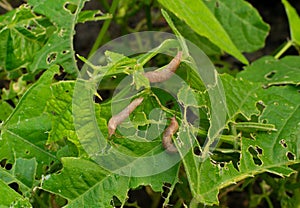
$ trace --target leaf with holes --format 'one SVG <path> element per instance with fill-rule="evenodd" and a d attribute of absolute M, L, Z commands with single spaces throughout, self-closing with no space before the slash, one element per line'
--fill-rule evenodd
<path fill-rule="evenodd" d="M 191 185 L 191 190 L 196 200 L 205 204 L 210 205 L 218 203 L 217 195 L 220 189 L 241 180 L 263 172 L 268 172 L 282 176 L 288 176 L 295 171 L 287 165 L 295 164 L 300 162 L 299 158 L 300 138 L 299 139 L 300 126 L 299 122 L 300 118 L 300 97 L 295 87 L 273 87 L 263 90 L 253 84 L 248 83 L 243 80 L 234 79 L 227 76 L 222 76 L 223 84 L 227 93 L 226 98 L 229 106 L 233 106 L 233 108 L 229 108 L 229 120 L 236 120 L 234 115 L 241 114 L 248 118 L 252 115 L 259 115 L 259 122 L 272 122 L 278 131 L 257 132 L 251 136 L 254 138 L 242 137 L 240 145 L 240 157 L 238 162 L 214 162 L 213 157 L 201 163 L 199 156 L 195 155 L 191 149 L 182 160 L 189 180 Z M 255 107 L 257 101 L 262 101 L 265 107 L 261 115 Z M 181 137 L 184 138 L 190 137 L 189 134 Z M 237 99 L 240 95 L 242 99 Z M 180 134 L 185 134 L 182 130 Z"/>
<path fill-rule="evenodd" d="M 246 67 L 245 70 L 238 74 L 237 76 L 254 82 L 262 82 L 265 86 L 280 85 L 287 84 L 300 85 L 300 56 L 287 56 L 279 60 L 269 56 L 260 59 L 254 62 L 249 66 Z"/>
<path fill-rule="evenodd" d="M 49 152 L 45 146 L 47 140 L 48 134 L 47 134 L 51 127 L 51 121 L 48 115 L 45 112 L 46 104 L 51 95 L 50 85 L 54 74 L 58 72 L 59 66 L 54 66 L 46 71 L 34 85 L 28 89 L 21 99 L 11 115 L 9 117 L 2 125 L 0 144 L 0 160 L 4 159 L 11 163 L 15 163 L 17 158 L 36 158 L 37 166 L 36 177 L 38 178 L 47 171 L 49 170 L 50 166 L 57 164 L 59 162 L 55 155 Z"/>
<path fill-rule="evenodd" d="M 52 33 L 44 47 L 41 48 L 38 53 L 39 55 L 35 57 L 34 61 L 30 64 L 30 71 L 35 72 L 38 70 L 47 68 L 54 64 L 58 64 L 62 66 L 67 73 L 76 74 L 78 71 L 74 54 L 73 46 L 72 42 L 73 42 L 74 29 L 80 12 L 83 7 L 86 0 L 63 0 L 55 1 L 51 0 L 49 1 L 29 0 L 27 3 L 33 7 L 33 11 L 39 14 L 44 15 L 56 26 L 55 31 Z"/>
<path fill-rule="evenodd" d="M 16 183 L 18 187 L 18 190 L 25 195 L 29 194 L 36 182 L 35 181 L 36 167 L 37 163 L 35 159 L 36 158 L 27 159 L 21 158 L 17 158 L 11 169 L 8 168 L 10 164 L 10 163 L 5 164 L 5 169 L 0 168 L 0 179 L 4 182 L 9 185 Z"/>
<path fill-rule="evenodd" d="M 52 174 L 48 179 L 43 182 L 42 188 L 51 192 L 59 195 L 67 199 L 68 203 L 67 207 L 114 207 L 114 204 L 110 204 L 114 196 L 118 198 L 123 203 L 125 202 L 127 195 L 127 191 L 131 188 L 136 188 L 141 184 L 150 184 L 155 191 L 162 191 L 161 187 L 164 182 L 173 183 L 177 182 L 176 176 L 178 169 L 178 165 L 165 172 L 148 177 L 136 178 L 113 174 L 108 172 L 95 163 L 87 160 L 76 158 L 62 158 L 63 168 L 61 174 Z"/>
<path fill-rule="evenodd" d="M 22 196 L 12 189 L 6 184 L 2 181 L 0 179 L 0 193 L 1 191 L 0 203 L 1 207 L 31 207 L 31 205 L 28 199 L 23 198 Z"/>
<path fill-rule="evenodd" d="M 18 69 L 28 67 L 35 57 L 37 53 L 45 43 L 49 37 L 48 37 L 47 33 L 53 29 L 54 27 L 47 19 L 41 16 L 34 14 L 28 6 L 23 5 L 18 8 L 9 12 L 4 15 L 0 16 L 0 46 L 1 50 L 0 57 L 0 70 L 6 70 L 10 73 L 17 73 L 12 71 Z M 14 75 L 17 76 L 18 74 Z"/>

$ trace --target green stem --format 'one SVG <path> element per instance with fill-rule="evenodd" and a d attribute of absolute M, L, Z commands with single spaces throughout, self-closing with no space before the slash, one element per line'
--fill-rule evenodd
<path fill-rule="evenodd" d="M 88 56 L 89 57 L 94 54 L 94 53 L 99 47 L 100 46 L 104 36 L 108 29 L 112 20 L 112 19 L 113 18 L 105 20 L 105 21 L 102 27 L 94 44 Z M 120 0 L 113 0 L 112 4 L 110 8 L 109 13 L 113 15 L 114 17 L 114 14 L 117 8 L 119 1 Z"/>
<path fill-rule="evenodd" d="M 110 7 L 107 1 L 108 0 L 99 0 L 99 1 L 106 11 L 108 11 Z"/>
<path fill-rule="evenodd" d="M 285 44 L 283 48 L 281 48 L 281 49 L 274 57 L 275 59 L 279 59 L 283 53 L 284 54 L 293 44 L 293 41 L 291 40 L 289 41 Z"/>
<path fill-rule="evenodd" d="M 148 30 L 152 30 L 153 29 L 152 26 L 152 21 L 151 10 L 151 6 L 150 5 L 146 5 L 145 9 L 147 24 Z"/>

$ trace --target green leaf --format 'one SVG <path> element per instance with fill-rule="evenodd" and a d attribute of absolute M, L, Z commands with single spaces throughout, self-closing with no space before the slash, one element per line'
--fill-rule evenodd
<path fill-rule="evenodd" d="M 236 0 L 214 0 L 210 1 L 203 1 L 210 10 L 214 15 L 229 36 L 236 47 L 242 52 L 253 52 L 261 48 L 265 45 L 265 40 L 268 34 L 269 30 L 269 26 L 263 21 L 261 17 L 255 8 L 251 4 L 246 1 Z"/>
<path fill-rule="evenodd" d="M 264 90 L 260 90 L 253 84 L 237 79 L 231 78 L 228 76 L 222 76 L 223 84 L 226 92 L 232 92 L 226 95 L 227 106 L 231 107 L 232 103 L 237 102 L 233 107 L 229 109 L 230 114 L 229 118 L 233 119 L 237 113 L 241 113 L 247 117 L 253 114 L 259 115 L 259 122 L 271 122 L 276 126 L 277 131 L 264 132 L 260 131 L 252 135 L 253 138 L 249 138 L 243 137 L 241 141 L 241 155 L 238 163 L 234 163 L 233 161 L 221 163 L 208 159 L 201 163 L 198 156 L 193 153 L 193 151 L 189 151 L 183 159 L 183 161 L 193 196 L 198 201 L 207 205 L 219 204 L 217 196 L 220 189 L 241 180 L 263 172 L 268 172 L 282 176 L 288 176 L 294 172 L 288 165 L 299 163 L 299 153 L 300 141 L 299 136 L 300 128 L 299 123 L 300 117 L 300 97 L 298 94 L 297 88 L 289 86 L 285 87 L 271 87 Z M 262 101 L 265 108 L 261 115 L 255 108 L 255 102 Z M 241 88 L 246 89 L 240 92 Z M 185 135 L 183 138 L 189 137 Z M 253 150 L 257 154 L 254 155 Z"/>
<path fill-rule="evenodd" d="M 86 1 L 87 0 L 62 0 L 56 1 L 52 0 L 46 1 L 33 0 L 29 0 L 28 4 L 32 6 L 34 12 L 44 15 L 56 26 L 56 30 L 52 33 L 49 39 L 45 45 L 38 53 L 33 62 L 30 66 L 30 71 L 34 72 L 38 70 L 48 68 L 54 64 L 58 64 L 62 66 L 66 72 L 73 74 L 77 74 L 78 70 L 76 62 L 74 55 L 73 44 L 73 38 L 75 25 L 77 22 L 78 16 Z"/>
<path fill-rule="evenodd" d="M 4 181 L 6 184 L 17 183 L 19 186 L 20 191 L 24 194 L 22 195 L 27 195 L 32 189 L 35 181 L 36 165 L 37 164 L 35 158 L 27 159 L 21 158 L 17 158 L 14 163 L 12 169 L 8 170 L 2 169 L 1 167 L 0 172 L 0 179 Z"/>
<path fill-rule="evenodd" d="M 47 39 L 47 31 L 52 25 L 48 23 L 46 19 L 40 16 L 35 15 L 27 5 L 22 5 L 16 9 L 11 11 L 0 17 L 0 46 L 1 50 L 0 57 L 0 70 L 6 70 L 11 71 L 26 67 L 30 64 L 35 57 L 36 54 L 44 44 Z"/>
<path fill-rule="evenodd" d="M 0 201 L 0 206 L 3 207 L 21 207 L 28 208 L 32 207 L 30 204 L 28 199 L 25 199 L 1 180 L 0 181 L 0 190 L 1 194 Z"/>
<path fill-rule="evenodd" d="M 244 71 L 240 72 L 237 76 L 254 82 L 262 82 L 265 86 L 280 85 L 287 84 L 300 85 L 300 56 L 287 56 L 279 60 L 278 60 L 273 57 L 268 56 L 260 59 L 254 62 L 249 66 L 246 67 Z"/>
<path fill-rule="evenodd" d="M 0 115 L 0 121 L 3 121 L 7 119 L 10 114 L 13 110 L 12 106 L 6 102 L 0 101 L 0 110 L 1 108 Z"/>
<path fill-rule="evenodd" d="M 300 45 L 300 30 L 299 26 L 300 22 L 300 18 L 298 14 L 297 13 L 296 9 L 291 6 L 287 0 L 282 0 L 283 5 L 284 4 L 288 19 L 289 23 L 290 30 L 291 36 L 292 41 L 296 43 L 298 45 Z"/>
<path fill-rule="evenodd" d="M 51 127 L 51 121 L 45 112 L 46 104 L 51 95 L 50 85 L 53 77 L 59 70 L 59 66 L 54 66 L 46 71 L 35 84 L 28 89 L 21 99 L 11 115 L 9 117 L 3 124 L 0 140 L 0 160 L 5 159 L 9 162 L 13 163 L 18 158 L 27 158 L 29 159 L 35 157 L 37 162 L 37 177 L 40 177 L 42 173 L 49 169 L 52 163 L 55 165 L 58 161 L 55 156 L 48 151 L 45 147 L 45 145 L 47 138 L 47 133 Z"/>
<path fill-rule="evenodd" d="M 226 96 L 226 100 L 228 111 L 228 119 L 226 123 L 234 121 L 239 114 L 243 115 L 247 120 L 250 120 L 252 115 L 259 115 L 259 111 L 256 106 L 258 99 L 258 92 L 262 90 L 260 86 L 241 78 L 240 79 L 236 79 L 229 75 L 225 74 L 220 76 L 222 80 L 222 82 Z"/>
<path fill-rule="evenodd" d="M 176 15 L 170 14 L 171 18 L 179 32 L 184 36 L 184 38 L 192 42 L 192 43 L 197 45 L 202 50 L 203 50 L 206 55 L 220 55 L 221 53 L 221 49 L 209 41 L 210 40 L 205 37 L 201 36 L 191 29 L 186 23 L 175 16 Z"/>
<path fill-rule="evenodd" d="M 95 21 L 104 20 L 112 18 L 112 15 L 110 14 L 104 14 L 99 10 L 85 10 L 80 12 L 77 20 L 77 23 L 84 23 L 88 21 Z"/>
<path fill-rule="evenodd" d="M 247 59 L 244 57 L 233 42 L 228 34 L 214 15 L 202 1 L 193 0 L 191 1 L 183 0 L 185 1 L 175 0 L 176 1 L 158 0 L 162 5 L 167 8 L 172 12 L 179 18 L 185 21 L 187 25 L 189 25 L 194 31 L 203 36 L 207 38 L 214 44 L 221 48 L 223 50 L 232 55 L 242 62 L 246 64 L 248 63 Z"/>
<path fill-rule="evenodd" d="M 97 164 L 87 160 L 75 158 L 62 158 L 63 168 L 60 174 L 55 174 L 49 175 L 43 183 L 42 188 L 56 194 L 68 199 L 68 203 L 67 207 L 111 207 L 115 206 L 111 202 L 114 195 L 123 203 L 125 202 L 127 193 L 130 188 L 135 188 L 142 184 L 148 184 L 152 186 L 155 191 L 162 191 L 162 186 L 164 182 L 173 183 L 177 180 L 175 178 L 178 168 L 176 167 L 159 175 L 149 176 L 151 177 L 133 178 L 113 174 L 106 171 Z"/>
<path fill-rule="evenodd" d="M 56 142 L 61 140 L 66 137 L 69 140 L 75 142 L 77 139 L 78 141 L 75 131 L 73 123 L 72 114 L 72 100 L 74 85 L 74 81 L 62 81 L 57 83 L 56 83 L 51 86 L 52 96 L 47 103 L 47 111 L 51 118 L 52 127 L 49 135 L 47 143 L 51 144 L 52 142 Z"/>

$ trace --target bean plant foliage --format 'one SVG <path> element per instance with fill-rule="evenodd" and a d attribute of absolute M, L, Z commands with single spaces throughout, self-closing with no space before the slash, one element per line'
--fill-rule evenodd
<path fill-rule="evenodd" d="M 83 10 L 86 0 L 28 0 L 28 2 L 0 16 L 0 76 L 1 80 L 0 143 L 0 207 L 139 207 L 128 195 L 134 190 L 146 189 L 154 202 L 152 207 L 196 207 L 226 205 L 227 196 L 232 191 L 241 192 L 247 190 L 249 207 L 256 207 L 260 204 L 267 204 L 270 208 L 279 203 L 281 207 L 296 207 L 299 203 L 298 177 L 300 150 L 300 55 L 285 55 L 286 49 L 293 47 L 299 51 L 300 44 L 299 17 L 292 5 L 286 0 L 281 0 L 288 18 L 290 38 L 273 56 L 267 55 L 250 62 L 245 54 L 255 52 L 264 47 L 270 28 L 251 4 L 242 0 L 176 0 L 170 1 L 164 0 L 139 2 L 114 0 L 108 14 L 97 10 Z M 144 8 L 153 7 L 166 24 L 162 29 L 172 32 L 175 38 L 168 38 L 141 54 L 128 55 L 108 49 L 100 58 L 107 61 L 102 65 L 96 65 L 76 52 L 73 45 L 75 26 L 90 21 L 104 21 L 103 27 L 113 19 L 120 22 L 128 17 L 121 11 L 128 10 L 128 15 Z M 183 53 L 176 74 L 186 84 L 167 83 L 168 88 L 176 89 L 173 97 L 166 91 L 155 88 L 143 74 L 150 64 L 164 66 L 170 62 L 170 57 L 159 57 L 159 53 L 168 53 L 174 57 L 179 50 Z M 122 95 L 133 89 L 138 92 L 126 98 L 128 103 L 139 96 L 144 99 L 112 135 L 108 134 L 109 119 L 127 106 L 122 104 L 113 112 L 114 100 L 125 100 Z M 193 63 L 204 56 L 214 64 L 208 66 L 216 69 L 211 83 L 207 83 L 195 73 Z M 167 153 L 162 146 L 163 133 L 174 116 L 180 127 L 173 137 L 173 143 L 179 152 Z M 114 157 L 117 151 L 134 158 L 150 158 L 148 162 L 131 161 L 130 174 L 116 171 L 122 162 L 126 163 L 127 158 Z M 120 80 L 129 78 L 131 82 L 113 95 L 103 98 L 104 92 L 116 90 Z M 192 50 L 186 41 L 190 41 L 207 55 L 192 57 Z M 231 56 L 244 67 L 238 71 L 235 65 L 223 59 L 225 53 Z M 169 167 L 150 175 L 157 166 L 162 167 L 175 158 L 176 162 Z M 104 166 L 97 156 L 109 152 Z M 198 119 L 192 121 L 187 116 L 188 112 L 199 115 Z M 78 68 L 78 61 L 83 61 L 89 70 Z M 214 98 L 222 100 L 217 106 Z M 223 113 L 225 119 L 221 122 L 219 118 Z M 259 187 L 260 193 L 255 193 L 255 187 Z M 101 78 L 101 85 L 95 85 Z M 80 96 L 74 97 L 78 91 Z"/>

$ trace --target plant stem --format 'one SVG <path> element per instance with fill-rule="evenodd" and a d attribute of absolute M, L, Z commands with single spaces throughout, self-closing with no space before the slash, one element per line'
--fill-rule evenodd
<path fill-rule="evenodd" d="M 112 19 L 113 18 L 105 20 L 105 21 L 102 27 L 94 44 L 88 56 L 89 57 L 91 57 L 101 44 L 102 41 L 104 36 L 108 29 L 112 20 Z M 119 1 L 120 0 L 113 0 L 112 4 L 109 11 L 110 14 L 114 15 L 115 11 L 116 11 Z"/>
<path fill-rule="evenodd" d="M 13 7 L 9 4 L 11 3 L 7 2 L 7 0 L 4 0 L 0 1 L 0 6 L 4 9 L 8 11 L 14 10 L 13 9 Z"/>
<path fill-rule="evenodd" d="M 279 59 L 283 53 L 284 54 L 293 44 L 293 42 L 294 41 L 290 40 L 284 45 L 283 49 L 282 47 L 281 49 L 274 57 L 275 59 Z"/>

